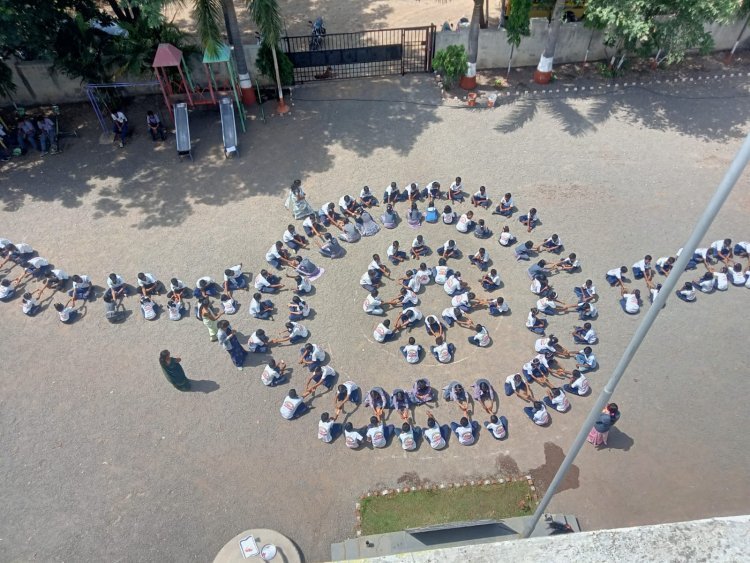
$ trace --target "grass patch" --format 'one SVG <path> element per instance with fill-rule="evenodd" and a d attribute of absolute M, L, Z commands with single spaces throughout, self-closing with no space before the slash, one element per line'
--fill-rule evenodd
<path fill-rule="evenodd" d="M 499 520 L 505 518 L 528 515 L 534 507 L 530 486 L 526 480 L 497 484 L 470 486 L 432 490 L 425 490 L 382 496 L 368 497 L 362 500 L 360 510 L 362 535 L 387 533 L 412 528 L 461 521 L 489 519 Z"/>

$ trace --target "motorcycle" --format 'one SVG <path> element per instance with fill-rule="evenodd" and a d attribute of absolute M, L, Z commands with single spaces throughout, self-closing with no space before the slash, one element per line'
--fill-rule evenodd
<path fill-rule="evenodd" d="M 318 17 L 314 22 L 308 21 L 311 28 L 311 35 L 309 49 L 313 51 L 321 49 L 326 35 L 326 30 L 324 26 L 322 17 Z"/>

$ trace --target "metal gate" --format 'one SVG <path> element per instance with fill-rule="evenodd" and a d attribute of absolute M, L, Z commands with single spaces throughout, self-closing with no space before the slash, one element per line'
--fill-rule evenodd
<path fill-rule="evenodd" d="M 318 45 L 308 36 L 283 37 L 282 44 L 293 65 L 295 82 L 300 83 L 317 80 L 359 78 L 363 77 L 426 72 L 430 72 L 435 42 L 435 26 L 376 30 L 347 33 L 327 34 Z"/>

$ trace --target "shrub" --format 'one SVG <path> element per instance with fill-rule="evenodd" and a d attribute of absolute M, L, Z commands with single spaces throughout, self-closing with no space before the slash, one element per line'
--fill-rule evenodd
<path fill-rule="evenodd" d="M 266 42 L 263 42 L 258 52 L 256 63 L 258 70 L 264 75 L 270 78 L 275 82 L 276 78 L 273 61 L 273 57 L 271 49 Z M 293 65 L 291 61 L 285 53 L 278 49 L 276 51 L 279 68 L 279 73 L 282 86 L 287 86 L 292 85 L 294 80 Z"/>
<path fill-rule="evenodd" d="M 463 45 L 452 45 L 436 52 L 433 59 L 432 64 L 434 69 L 443 76 L 446 87 L 454 85 L 466 72 L 468 64 L 468 59 L 467 54 Z"/>

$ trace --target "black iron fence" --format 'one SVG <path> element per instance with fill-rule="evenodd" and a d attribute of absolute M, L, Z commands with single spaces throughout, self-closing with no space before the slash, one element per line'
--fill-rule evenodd
<path fill-rule="evenodd" d="M 281 43 L 294 66 L 295 82 L 299 83 L 317 80 L 354 78 L 411 73 L 429 72 L 434 51 L 435 26 L 376 30 L 347 33 L 329 34 L 319 39 L 308 36 L 284 37 Z"/>

